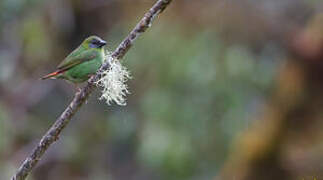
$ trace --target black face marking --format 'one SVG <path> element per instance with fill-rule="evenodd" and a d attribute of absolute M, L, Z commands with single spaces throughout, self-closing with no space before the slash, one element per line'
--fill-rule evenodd
<path fill-rule="evenodd" d="M 105 45 L 106 45 L 106 42 L 100 39 L 92 39 L 90 42 L 89 47 L 92 48 L 100 48 Z"/>
<path fill-rule="evenodd" d="M 96 44 L 90 43 L 89 46 L 91 48 L 98 48 Z"/>

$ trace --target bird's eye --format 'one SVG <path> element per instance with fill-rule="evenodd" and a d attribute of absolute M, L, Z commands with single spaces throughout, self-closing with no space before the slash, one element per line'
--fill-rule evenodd
<path fill-rule="evenodd" d="M 93 39 L 95 40 L 91 40 L 89 44 L 90 47 L 93 48 L 97 48 L 98 47 L 98 43 L 97 40 Z"/>
<path fill-rule="evenodd" d="M 100 48 L 105 45 L 106 45 L 106 42 L 102 40 L 94 39 L 90 41 L 89 46 L 91 48 Z"/>

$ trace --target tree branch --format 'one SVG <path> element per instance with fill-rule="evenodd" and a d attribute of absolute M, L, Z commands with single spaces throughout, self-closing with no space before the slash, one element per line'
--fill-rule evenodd
<path fill-rule="evenodd" d="M 11 180 L 24 180 L 27 176 L 32 170 L 52 143 L 58 140 L 59 136 L 61 132 L 69 122 L 74 115 L 84 103 L 95 88 L 95 83 L 101 76 L 100 72 L 108 69 L 110 65 L 107 61 L 105 64 L 103 64 L 96 74 L 96 75 L 89 79 L 87 84 L 80 92 L 76 93 L 72 101 L 69 105 L 51 127 L 42 138 L 38 144 L 34 149 L 30 155 L 26 158 Z M 172 0 L 158 0 L 148 12 L 144 16 L 130 33 L 121 43 L 116 50 L 112 53 L 112 57 L 120 60 L 127 52 L 130 48 L 135 40 L 140 34 L 144 32 L 150 27 L 152 22 L 156 16 L 162 12 Z"/>

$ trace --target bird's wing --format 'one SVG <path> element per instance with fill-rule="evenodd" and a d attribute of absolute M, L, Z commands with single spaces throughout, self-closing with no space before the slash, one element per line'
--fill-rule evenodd
<path fill-rule="evenodd" d="M 75 66 L 86 61 L 89 61 L 96 58 L 97 54 L 96 51 L 95 51 L 91 49 L 87 49 L 89 50 L 84 50 L 78 54 L 77 51 L 72 52 L 72 53 L 63 60 L 57 67 L 58 69 L 63 71 L 66 70 L 67 70 Z"/>

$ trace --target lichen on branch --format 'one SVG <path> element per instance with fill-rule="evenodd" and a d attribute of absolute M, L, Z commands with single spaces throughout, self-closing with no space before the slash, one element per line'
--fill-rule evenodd
<path fill-rule="evenodd" d="M 101 75 L 100 80 L 96 81 L 97 86 L 102 87 L 102 94 L 100 98 L 100 100 L 106 100 L 106 102 L 109 106 L 113 101 L 117 104 L 122 106 L 126 105 L 126 101 L 125 98 L 126 94 L 129 94 L 129 92 L 127 84 L 126 85 L 127 80 L 131 78 L 131 76 L 129 72 L 126 67 L 123 66 L 119 61 L 112 57 L 110 53 L 108 51 L 105 58 L 107 63 L 109 63 L 109 67 L 108 69 L 101 72 L 100 71 Z"/>

